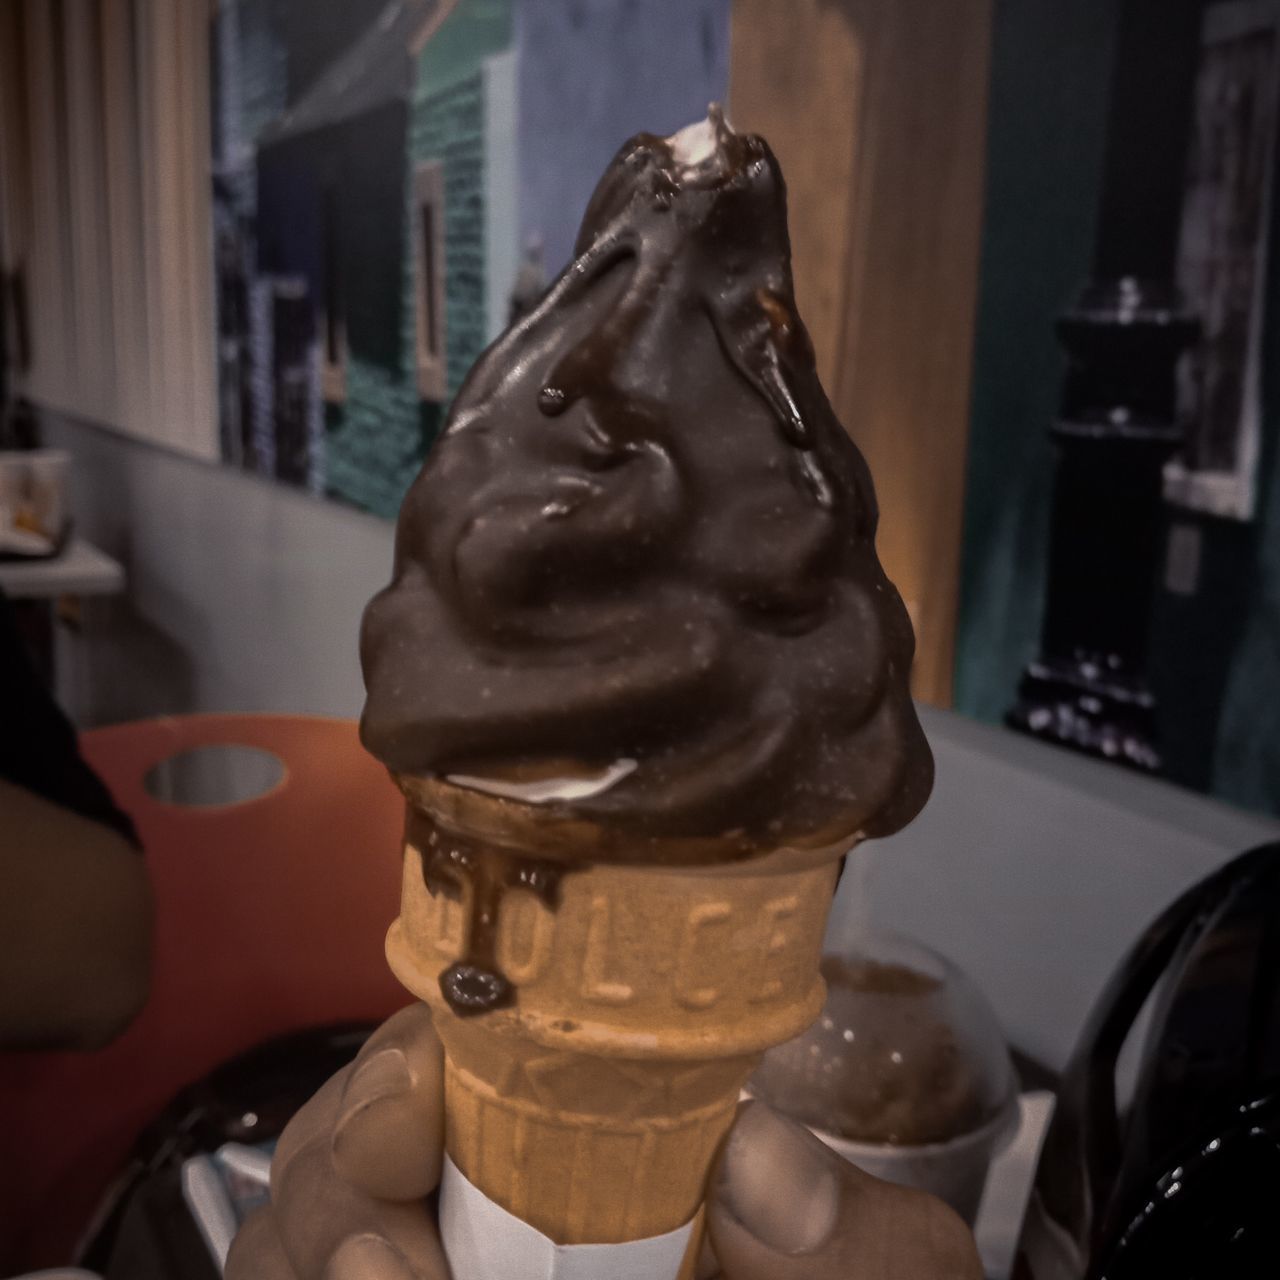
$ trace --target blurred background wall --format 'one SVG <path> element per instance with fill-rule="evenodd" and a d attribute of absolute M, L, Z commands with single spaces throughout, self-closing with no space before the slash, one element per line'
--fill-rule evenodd
<path fill-rule="evenodd" d="M 1044 598 L 1051 469 L 1047 429 L 1056 414 L 1065 362 L 1052 325 L 1089 274 L 1106 136 L 1118 6 L 1109 0 L 1001 0 L 995 12 L 988 145 L 988 170 L 965 511 L 961 598 L 956 644 L 955 709 L 996 724 L 1011 706 L 1014 678 L 1036 651 Z M 1256 519 L 1244 522 L 1169 508 L 1166 532 L 1189 531 L 1199 563 L 1190 574 L 1159 573 L 1152 613 L 1150 678 L 1159 702 L 1168 777 L 1252 808 L 1280 808 L 1280 539 L 1280 333 L 1280 280 L 1273 259 L 1268 273 L 1263 394 L 1263 446 Z M 1272 203 L 1273 237 L 1280 209 Z"/>

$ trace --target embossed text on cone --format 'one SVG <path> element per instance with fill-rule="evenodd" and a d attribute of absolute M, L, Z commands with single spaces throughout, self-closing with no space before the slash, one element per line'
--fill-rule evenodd
<path fill-rule="evenodd" d="M 497 960 L 518 993 L 514 1006 L 467 1018 L 454 1014 L 441 993 L 439 975 L 466 952 L 469 886 L 457 898 L 427 889 L 419 848 L 406 846 L 402 910 L 388 937 L 388 959 L 401 982 L 432 1006 L 446 1053 L 447 1148 L 458 1168 L 490 1199 L 561 1244 L 626 1242 L 656 1236 L 688 1223 L 702 1202 L 715 1153 L 733 1118 L 739 1090 L 764 1048 L 795 1035 L 819 1013 L 824 993 L 819 967 L 822 938 L 837 873 L 835 855 L 821 852 L 685 870 L 603 865 L 565 875 L 556 911 L 528 892 L 508 892 L 497 927 Z"/>

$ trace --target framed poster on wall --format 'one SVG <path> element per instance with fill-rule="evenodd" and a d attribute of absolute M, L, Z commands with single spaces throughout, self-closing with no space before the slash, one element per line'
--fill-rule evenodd
<path fill-rule="evenodd" d="M 1206 6 L 1196 87 L 1192 139 L 1187 169 L 1178 260 L 1178 283 L 1202 325 L 1202 340 L 1182 363 L 1178 406 L 1189 427 L 1184 452 L 1165 468 L 1165 494 L 1175 504 L 1216 516 L 1244 520 L 1253 519 L 1256 497 L 1256 471 L 1262 447 L 1262 347 L 1277 132 L 1277 92 L 1280 82 L 1280 5 L 1274 0 L 1233 0 Z"/>
<path fill-rule="evenodd" d="M 225 462 L 392 517 L 469 368 L 482 351 L 569 261 L 578 222 L 598 175 L 624 139 L 641 130 L 673 133 L 727 93 L 730 0 L 258 0 L 220 0 L 213 15 L 213 188 L 220 444 Z"/>

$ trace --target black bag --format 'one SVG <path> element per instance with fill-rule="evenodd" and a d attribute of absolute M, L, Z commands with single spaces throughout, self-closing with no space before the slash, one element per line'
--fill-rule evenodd
<path fill-rule="evenodd" d="M 212 1153 L 227 1142 L 260 1145 L 274 1142 L 294 1113 L 331 1077 L 353 1059 L 374 1027 L 363 1025 L 314 1030 L 279 1038 L 246 1053 L 182 1092 L 141 1138 L 99 1216 L 97 1227 L 78 1264 L 111 1280 L 218 1280 L 218 1269 L 186 1206 L 181 1187 L 182 1165 L 192 1156 Z"/>
<path fill-rule="evenodd" d="M 1280 843 L 1247 852 L 1182 896 L 1147 930 L 1114 975 L 1093 1011 L 1064 1077 L 1020 1243 L 1016 1276 L 1021 1280 L 1271 1280 L 1280 1275 Z M 1122 1047 L 1149 997 L 1154 1000 L 1131 1103 L 1122 1113 L 1116 1097 L 1116 1070 Z"/>

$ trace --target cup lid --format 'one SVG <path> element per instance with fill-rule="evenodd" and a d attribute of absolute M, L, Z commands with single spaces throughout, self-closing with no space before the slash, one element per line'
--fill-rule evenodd
<path fill-rule="evenodd" d="M 748 1087 L 752 1093 L 786 1115 L 835 1137 L 863 1143 L 915 1146 L 944 1142 L 983 1128 L 1007 1109 L 1016 1092 L 1016 1077 L 999 1023 L 983 994 L 955 965 L 918 943 L 894 934 L 860 935 L 841 952 L 824 956 L 822 969 L 829 989 L 820 1017 L 799 1037 L 767 1052 Z"/>

